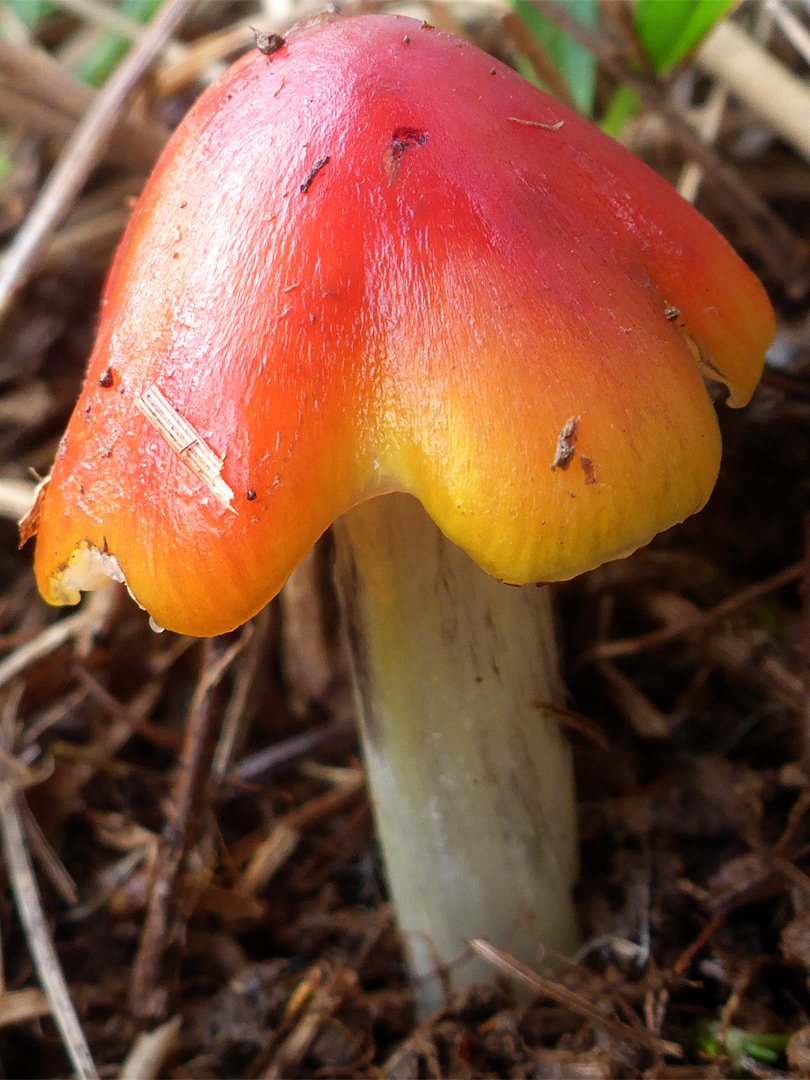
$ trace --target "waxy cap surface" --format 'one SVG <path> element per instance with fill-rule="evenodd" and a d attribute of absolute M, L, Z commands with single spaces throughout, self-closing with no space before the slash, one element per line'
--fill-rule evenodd
<path fill-rule="evenodd" d="M 720 435 L 703 376 L 726 382 L 733 405 L 749 400 L 775 327 L 761 285 L 714 229 L 643 163 L 503 65 L 464 41 L 407 18 L 373 15 L 303 25 L 271 56 L 251 51 L 204 94 L 172 137 L 137 206 L 111 270 L 87 380 L 39 505 L 36 570 L 41 591 L 51 603 L 72 603 L 109 573 L 124 577 L 134 597 L 166 628 L 205 636 L 229 630 L 263 607 L 330 522 L 364 498 L 400 489 L 417 495 L 444 533 L 496 576 L 515 583 L 564 579 L 633 550 L 705 504 L 719 469 Z"/>

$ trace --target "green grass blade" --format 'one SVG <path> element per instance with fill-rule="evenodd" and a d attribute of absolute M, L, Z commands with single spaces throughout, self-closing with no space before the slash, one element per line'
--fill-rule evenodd
<path fill-rule="evenodd" d="M 5 0 L 6 5 L 24 25 L 32 29 L 36 27 L 38 23 L 49 16 L 55 9 L 56 5 L 50 0 Z"/>
<path fill-rule="evenodd" d="M 737 0 L 638 0 L 635 10 L 635 27 L 640 40 L 656 70 L 661 73 L 668 71 L 688 55 L 700 42 L 719 20 L 723 18 L 734 5 Z"/>
<path fill-rule="evenodd" d="M 81 79 L 91 85 L 97 86 L 102 84 L 129 50 L 132 43 L 128 38 L 113 32 L 105 32 L 92 45 L 74 68 L 74 73 Z M 161 5 L 161 0 L 120 0 L 117 6 L 120 13 L 140 24 L 147 23 Z"/>
<path fill-rule="evenodd" d="M 513 0 L 514 10 L 526 23 L 556 65 L 564 79 L 579 110 L 583 115 L 590 116 L 593 112 L 597 64 L 591 53 L 551 21 L 528 0 Z M 586 25 L 595 26 L 598 20 L 598 0 L 559 0 L 572 14 Z"/>

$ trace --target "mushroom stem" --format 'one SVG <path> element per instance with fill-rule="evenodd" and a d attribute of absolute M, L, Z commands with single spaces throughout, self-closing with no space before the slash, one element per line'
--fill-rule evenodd
<path fill-rule="evenodd" d="M 442 1006 L 445 989 L 493 979 L 493 969 L 468 953 L 468 941 L 482 936 L 531 965 L 538 963 L 541 943 L 566 953 L 577 945 L 578 931 L 572 896 L 578 868 L 573 770 L 569 745 L 548 703 L 560 703 L 562 691 L 549 590 L 532 586 L 517 589 L 494 580 L 441 534 L 418 502 L 408 495 L 388 495 L 364 502 L 336 522 L 337 578 L 352 660 L 356 702 L 368 780 L 391 894 L 423 1013 Z"/>

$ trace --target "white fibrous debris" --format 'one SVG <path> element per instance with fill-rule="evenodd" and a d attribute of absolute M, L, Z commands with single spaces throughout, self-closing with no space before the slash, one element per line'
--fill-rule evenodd
<path fill-rule="evenodd" d="M 236 514 L 232 503 L 234 493 L 221 476 L 225 457 L 219 457 L 194 428 L 172 405 L 158 387 L 151 385 L 135 403 L 137 408 L 156 429 L 189 468 L 225 508 Z"/>
<path fill-rule="evenodd" d="M 91 591 L 102 587 L 111 581 L 126 584 L 125 576 L 117 560 L 113 555 L 99 551 L 95 546 L 85 543 L 73 552 L 68 565 L 58 578 L 59 587 L 68 603 L 78 603 L 80 591 Z"/>

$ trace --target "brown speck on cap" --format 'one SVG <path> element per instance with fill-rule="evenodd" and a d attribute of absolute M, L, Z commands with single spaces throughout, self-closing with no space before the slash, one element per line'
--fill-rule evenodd
<path fill-rule="evenodd" d="M 386 170 L 390 183 L 395 180 L 398 172 L 402 157 L 410 147 L 423 146 L 428 142 L 428 133 L 419 129 L 405 126 L 394 129 L 391 145 L 386 154 L 385 163 Z"/>
<path fill-rule="evenodd" d="M 559 434 L 554 458 L 550 467 L 552 471 L 558 469 L 567 470 L 576 452 L 575 448 L 579 430 L 580 416 L 572 416 L 565 423 L 561 429 Z"/>
<path fill-rule="evenodd" d="M 286 44 L 285 38 L 275 33 L 268 33 L 252 27 L 257 48 L 264 56 L 271 56 Z"/>

